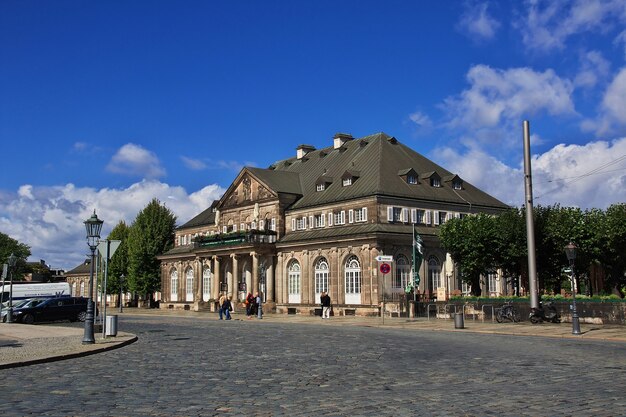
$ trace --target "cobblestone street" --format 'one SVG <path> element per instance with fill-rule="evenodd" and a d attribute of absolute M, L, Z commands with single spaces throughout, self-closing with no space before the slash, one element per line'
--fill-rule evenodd
<path fill-rule="evenodd" d="M 582 416 L 623 415 L 626 405 L 623 389 L 626 384 L 626 345 L 619 343 L 579 340 L 394 329 L 375 327 L 332 326 L 324 322 L 306 325 L 283 322 L 201 319 L 197 318 L 133 316 L 121 317 L 120 328 L 140 337 L 136 343 L 116 350 L 86 357 L 2 371 L 0 414 L 4 416 L 106 416 L 317 415 L 397 416 L 402 415 L 469 415 L 571 415 Z"/>

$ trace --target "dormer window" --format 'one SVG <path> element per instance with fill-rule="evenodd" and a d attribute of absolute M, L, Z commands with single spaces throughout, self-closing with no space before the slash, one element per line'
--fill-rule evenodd
<path fill-rule="evenodd" d="M 407 168 L 399 171 L 398 170 L 398 175 L 408 184 L 414 185 L 419 183 L 419 177 L 417 172 L 412 168 Z"/>
<path fill-rule="evenodd" d="M 418 182 L 417 177 L 414 175 L 407 175 L 407 183 L 410 184 L 417 184 Z"/>
<path fill-rule="evenodd" d="M 360 175 L 360 171 L 351 170 L 347 170 L 342 176 L 342 186 L 350 186 L 358 179 Z"/>
<path fill-rule="evenodd" d="M 453 182 L 453 188 L 456 190 L 461 190 L 462 188 L 461 182 L 460 181 L 457 181 Z"/>
<path fill-rule="evenodd" d="M 440 179 L 435 177 L 431 177 L 431 181 L 430 182 L 432 187 L 441 187 L 441 184 Z"/>
<path fill-rule="evenodd" d="M 325 189 L 325 183 L 321 183 L 316 185 L 316 191 L 321 192 L 319 191 L 324 191 Z"/>
<path fill-rule="evenodd" d="M 325 175 L 321 175 L 316 181 L 316 191 L 319 192 L 324 191 L 331 183 L 332 185 L 333 178 L 329 176 Z"/>
<path fill-rule="evenodd" d="M 458 175 L 454 174 L 443 178 L 445 182 L 450 182 L 453 189 L 456 190 L 462 190 L 463 186 L 463 181 Z"/>

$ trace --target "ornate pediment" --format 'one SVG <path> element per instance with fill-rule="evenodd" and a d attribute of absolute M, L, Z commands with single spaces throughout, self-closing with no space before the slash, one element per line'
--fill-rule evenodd
<path fill-rule="evenodd" d="M 244 169 L 240 175 L 229 188 L 223 197 L 221 207 L 228 208 L 252 204 L 258 201 L 266 200 L 277 197 L 277 194 L 271 190 L 252 175 Z"/>

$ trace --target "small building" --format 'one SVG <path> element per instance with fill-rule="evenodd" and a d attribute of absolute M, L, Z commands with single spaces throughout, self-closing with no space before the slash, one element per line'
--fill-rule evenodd
<path fill-rule="evenodd" d="M 383 132 L 357 139 L 343 132 L 334 135 L 332 145 L 319 150 L 310 145 L 298 145 L 295 157 L 278 161 L 267 168 L 244 167 L 221 198 L 200 214 L 177 228 L 174 248 L 161 255 L 161 308 L 202 310 L 212 308 L 220 293 L 231 295 L 234 300 L 243 300 L 248 292 L 260 292 L 266 301 L 266 307 L 283 313 L 312 314 L 319 305 L 321 292 L 329 292 L 335 315 L 378 315 L 383 302 L 388 303 L 390 309 L 399 308 L 406 286 L 411 282 L 413 236 L 414 230 L 422 239 L 423 262 L 418 265 L 421 280 L 418 290 L 422 299 L 435 299 L 466 291 L 459 279 L 448 254 L 441 248 L 437 235 L 438 227 L 450 219 L 482 212 L 496 214 L 509 207 Z M 393 256 L 389 273 L 382 274 L 377 259 L 379 255 Z"/>

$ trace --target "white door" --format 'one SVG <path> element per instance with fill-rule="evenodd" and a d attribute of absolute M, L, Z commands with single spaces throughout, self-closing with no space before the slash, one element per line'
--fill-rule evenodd
<path fill-rule="evenodd" d="M 288 271 L 288 302 L 292 304 L 297 304 L 301 303 L 301 296 L 300 292 L 301 284 L 301 271 L 299 263 L 297 261 L 293 261 L 290 265 Z"/>
<path fill-rule="evenodd" d="M 193 269 L 189 268 L 186 273 L 186 299 L 184 299 L 188 302 L 192 302 L 193 300 Z"/>
<path fill-rule="evenodd" d="M 347 261 L 345 265 L 345 304 L 361 304 L 361 270 L 359 261 L 356 256 L 351 256 Z"/>

